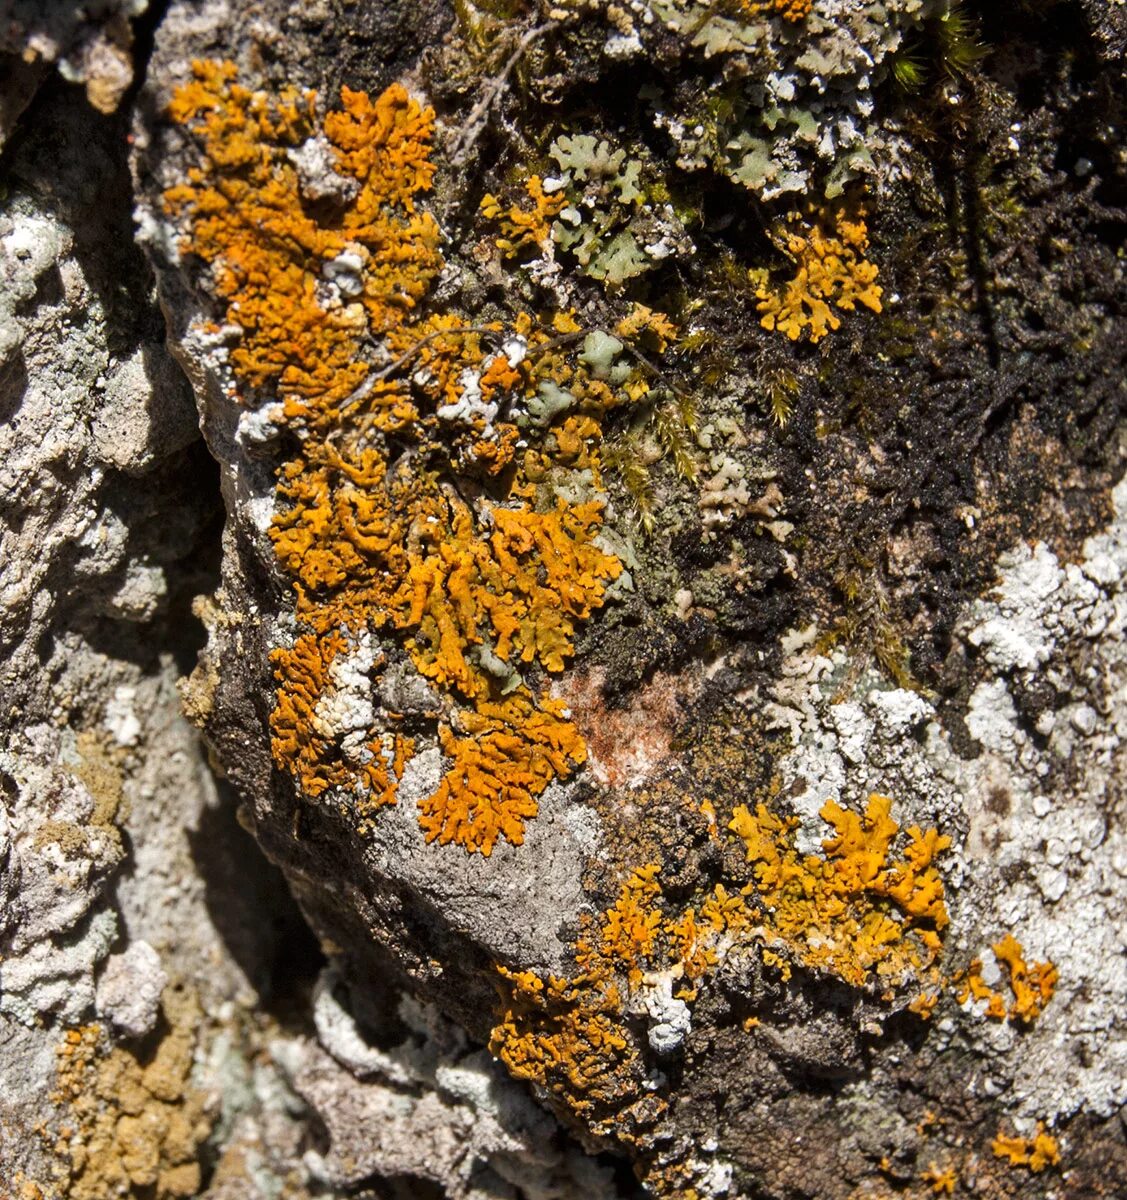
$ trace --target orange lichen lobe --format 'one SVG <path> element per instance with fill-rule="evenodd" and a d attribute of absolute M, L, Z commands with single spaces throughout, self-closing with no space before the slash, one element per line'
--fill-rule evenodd
<path fill-rule="evenodd" d="M 734 7 L 740 13 L 749 17 L 755 17 L 767 15 L 774 15 L 794 24 L 802 22 L 808 16 L 812 6 L 812 0 L 734 0 Z"/>
<path fill-rule="evenodd" d="M 954 1166 L 941 1168 L 933 1160 L 921 1175 L 922 1181 L 930 1185 L 931 1193 L 938 1195 L 953 1195 L 958 1182 L 958 1173 Z"/>
<path fill-rule="evenodd" d="M 526 182 L 525 187 L 530 207 L 514 204 L 506 208 L 496 196 L 488 193 L 481 202 L 480 209 L 485 218 L 498 222 L 502 234 L 495 239 L 495 245 L 508 257 L 514 257 L 526 248 L 543 249 L 550 243 L 552 223 L 566 205 L 566 197 L 562 189 L 550 193 L 545 191 L 542 177 L 533 174 Z"/>
<path fill-rule="evenodd" d="M 805 334 L 813 344 L 821 340 L 827 333 L 840 328 L 841 320 L 834 310 L 853 311 L 858 303 L 876 313 L 881 312 L 881 287 L 877 285 L 878 267 L 866 259 L 868 236 L 864 210 L 844 203 L 802 214 L 792 212 L 777 229 L 778 242 L 795 265 L 794 275 L 780 288 L 764 284 L 757 291 L 761 325 L 770 330 L 778 329 L 794 341 Z"/>
<path fill-rule="evenodd" d="M 1010 1019 L 1030 1023 L 1038 1017 L 1053 995 L 1059 977 L 1056 967 L 1050 962 L 1027 964 L 1023 956 L 1022 945 L 1008 932 L 1001 940 L 992 946 L 996 958 L 1008 971 L 1009 983 L 1014 999 L 1009 1010 Z"/>
<path fill-rule="evenodd" d="M 957 995 L 961 1004 L 972 998 L 986 1002 L 985 1015 L 992 1019 L 1030 1024 L 1039 1017 L 1054 994 L 1060 974 L 1050 961 L 1026 963 L 1021 943 L 1008 933 L 991 947 L 999 966 L 1005 969 L 1012 999 L 1008 1001 L 1005 993 L 986 984 L 982 973 L 983 965 L 980 959 L 973 960 L 965 972 L 954 978 L 959 987 Z"/>
<path fill-rule="evenodd" d="M 1045 1131 L 1044 1122 L 1038 1122 L 1036 1133 L 1032 1138 L 1008 1135 L 1000 1130 L 991 1143 L 992 1152 L 998 1157 L 1007 1159 L 1011 1166 L 1025 1166 L 1035 1173 L 1039 1173 L 1051 1166 L 1059 1165 L 1061 1158 L 1058 1140 Z"/>
<path fill-rule="evenodd" d="M 908 842 L 899 861 L 891 851 L 900 826 L 890 817 L 891 800 L 875 794 L 870 796 L 864 815 L 850 811 L 829 800 L 820 813 L 836 833 L 823 842 L 825 857 L 799 855 L 792 840 L 797 819 L 780 817 L 761 804 L 754 814 L 743 804 L 735 809 L 729 829 L 743 840 L 758 896 L 768 912 L 764 924 L 768 945 L 785 949 L 805 966 L 832 972 L 856 987 L 871 982 L 874 973 L 888 983 L 921 976 L 937 959 L 948 918 L 934 858 L 951 845 L 950 838 L 914 826 L 907 831 Z"/>

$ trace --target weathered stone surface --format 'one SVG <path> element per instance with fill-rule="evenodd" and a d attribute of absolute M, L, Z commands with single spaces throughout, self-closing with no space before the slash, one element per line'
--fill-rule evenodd
<path fill-rule="evenodd" d="M 1116 1197 L 1127 1184 L 1124 755 L 1127 500 L 1123 435 L 1127 217 L 1122 6 L 1100 0 L 947 4 L 941 0 L 562 0 L 552 3 L 171 0 L 167 5 L 16 6 L 0 31 L 0 170 L 0 691 L 0 1192 L 35 1198 L 594 1197 L 677 1197 Z"/>
<path fill-rule="evenodd" d="M 1109 130 L 1120 115 L 1101 82 L 1116 70 L 1113 35 L 1094 40 L 1073 6 L 1056 5 L 1017 34 L 938 4 L 816 4 L 796 20 L 670 3 L 561 6 L 539 17 L 468 4 L 440 49 L 427 6 L 400 6 L 397 29 L 417 21 L 421 56 L 409 72 L 398 41 L 346 70 L 325 60 L 335 35 L 265 6 L 251 18 L 220 5 L 172 5 L 158 33 L 137 147 L 147 240 L 228 503 L 222 587 L 208 611 L 209 641 L 187 695 L 254 826 L 355 995 L 368 995 L 373 1029 L 394 1021 L 377 996 L 387 979 L 440 1009 L 536 1085 L 565 1119 L 632 1159 L 656 1193 L 845 1196 L 956 1179 L 998 1193 L 1049 1194 L 1063 1176 L 1013 1165 L 991 1146 L 997 1133 L 1055 1130 L 1068 1187 L 1106 1189 L 1085 1149 L 1096 1145 L 1122 1177 L 1121 945 L 1118 560 L 1123 277 L 1105 226 L 1123 223 L 1124 176 L 1111 131 L 1073 162 L 1059 159 L 1077 121 Z M 274 368 L 245 366 L 258 352 L 255 282 L 230 278 L 221 217 L 201 250 L 202 190 L 226 178 L 197 116 L 161 118 L 198 59 L 220 57 L 264 100 L 286 83 L 317 89 L 323 115 L 344 85 L 376 94 L 397 75 L 437 110 L 434 190 L 416 202 L 440 218 L 442 271 L 415 296 L 421 314 L 514 331 L 523 312 L 574 311 L 586 368 L 611 385 L 656 376 L 666 390 L 600 414 L 589 444 L 607 549 L 627 571 L 584 622 L 566 663 L 521 667 L 477 624 L 472 661 L 507 688 L 560 697 L 587 750 L 582 769 L 556 769 L 519 838 L 500 837 L 487 855 L 427 840 L 426 815 L 451 763 L 442 728 L 473 730 L 466 706 L 419 648 L 421 619 L 374 607 L 341 619 L 346 651 L 315 700 L 309 729 L 357 772 L 402 728 L 414 741 L 390 805 L 365 810 L 365 783 L 319 783 L 269 741 L 291 649 L 351 586 L 310 582 L 319 533 L 287 567 L 276 534 L 304 502 L 274 490 L 278 463 L 313 473 L 323 433 Z M 832 855 L 827 800 L 859 813 L 873 791 L 892 796 L 894 821 L 952 839 L 936 861 L 944 902 L 941 964 L 850 975 L 840 959 L 816 960 L 837 934 L 774 935 L 764 878 L 730 831 L 759 803 L 794 820 L 794 864 Z M 490 410 L 464 370 L 429 442 L 391 465 L 396 439 L 347 387 L 328 443 L 347 456 L 371 448 L 406 479 L 417 454 L 485 523 L 520 507 L 456 459 L 457 421 L 513 421 L 534 451 L 564 427 L 573 375 Z M 357 297 L 399 243 L 338 245 L 357 191 L 313 114 L 266 169 L 294 189 L 293 218 L 334 249 L 299 251 L 327 313 Z M 834 233 L 834 196 L 868 188 L 857 251 L 837 250 L 868 312 L 792 317 L 773 289 L 788 236 L 791 261 Z M 724 934 L 700 976 L 655 934 L 690 909 L 699 921 L 717 887 L 744 894 L 754 932 Z M 373 300 L 350 355 L 395 380 L 414 312 L 377 329 Z M 616 366 L 632 301 L 669 313 L 676 330 Z M 382 1095 L 339 1102 L 317 1069 L 304 1085 L 341 1138 Z M 638 970 L 599 958 L 627 904 L 642 904 Z M 1044 1004 L 1007 993 L 1007 932 L 1055 995 Z M 544 177 L 547 216 L 539 233 L 520 233 L 527 178 Z M 355 473 L 330 503 L 358 505 L 382 493 Z M 614 1048 L 565 1031 L 599 1011 Z M 575 978 L 577 949 L 589 972 L 542 1008 L 549 975 Z M 752 107 L 768 94 L 782 107 L 774 142 Z M 281 264 L 251 226 L 229 245 Z M 403 368 L 402 393 L 425 405 L 429 378 Z M 355 1175 L 401 1170 L 376 1144 Z M 1050 70 L 1044 57 L 1055 38 L 1070 45 L 1069 66 Z M 202 166 L 188 199 L 160 199 Z M 892 941 L 912 923 L 905 907 L 893 916 Z M 379 564 L 374 533 L 352 543 Z M 623 92 L 623 63 L 646 81 Z"/>

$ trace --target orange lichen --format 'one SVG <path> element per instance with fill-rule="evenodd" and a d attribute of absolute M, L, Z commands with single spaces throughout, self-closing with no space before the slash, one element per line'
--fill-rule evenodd
<path fill-rule="evenodd" d="M 827 333 L 840 327 L 841 321 L 832 308 L 853 311 L 858 303 L 879 314 L 882 290 L 876 283 L 878 268 L 864 257 L 869 243 L 864 210 L 843 203 L 805 214 L 791 213 L 778 229 L 778 239 L 797 270 L 781 289 L 764 284 L 757 291 L 762 326 L 770 330 L 778 329 L 794 341 L 805 333 L 813 344 L 821 340 Z"/>
<path fill-rule="evenodd" d="M 543 979 L 533 972 L 514 972 L 498 968 L 506 984 L 501 1014 L 492 1032 L 490 1048 L 514 1076 L 537 1084 L 564 1100 L 576 1114 L 593 1116 L 602 1108 L 617 1108 L 637 1093 L 638 1085 L 634 1070 L 638 1056 L 629 1033 L 621 1020 L 617 993 L 600 987 L 582 975 L 572 982 L 552 976 Z"/>
<path fill-rule="evenodd" d="M 435 692 L 431 721 L 451 765 L 437 791 L 419 802 L 426 837 L 489 855 L 500 836 L 518 845 L 543 789 L 584 762 L 586 748 L 559 705 L 538 697 L 530 671 L 560 672 L 573 652 L 576 630 L 602 603 L 622 564 L 596 544 L 602 523 L 599 416 L 648 392 L 644 379 L 611 384 L 577 355 L 580 328 L 568 313 L 476 325 L 454 312 L 416 315 L 441 264 L 436 223 L 415 201 L 431 185 L 433 116 L 396 84 L 375 99 L 344 88 L 340 110 L 319 118 L 315 94 L 288 89 L 273 97 L 241 87 L 230 64 L 196 63 L 193 80 L 176 91 L 169 112 L 202 143 L 202 163 L 164 196 L 167 212 L 187 222 L 182 249 L 208 263 L 227 326 L 240 334 L 228 361 L 246 402 L 278 401 L 297 448 L 278 473 L 276 514 L 269 530 L 279 565 L 295 586 L 296 638 L 273 653 L 278 698 L 271 718 L 274 758 L 312 799 L 330 792 L 367 813 L 393 801 L 415 741 L 389 728 L 401 715 L 373 712 L 371 692 L 337 704 L 336 670 L 371 675 L 383 668 L 382 655 L 354 661 L 359 642 L 375 633 L 391 634 Z M 534 210 L 496 211 L 513 251 L 548 237 L 548 223 L 562 204 L 535 177 L 527 183 Z M 551 415 L 534 438 L 498 414 L 533 403 L 548 384 L 571 397 L 575 411 Z M 666 327 L 655 314 L 649 324 L 662 338 Z"/>
<path fill-rule="evenodd" d="M 524 208 L 514 204 L 506 209 L 494 195 L 488 193 L 481 202 L 480 209 L 484 216 L 500 225 L 502 235 L 495 239 L 496 246 L 508 257 L 514 257 L 526 248 L 544 249 L 550 241 L 552 223 L 566 205 L 566 197 L 562 189 L 551 193 L 545 192 L 541 176 L 534 175 L 526 181 L 525 188 L 532 207 Z"/>
<path fill-rule="evenodd" d="M 927 1170 L 921 1174 L 922 1181 L 929 1184 L 932 1192 L 937 1195 L 945 1194 L 950 1195 L 954 1194 L 958 1180 L 957 1170 L 952 1165 L 941 1169 L 935 1161 L 931 1161 Z"/>
<path fill-rule="evenodd" d="M 1045 1131 L 1043 1122 L 1038 1122 L 1034 1138 L 1007 1135 L 1000 1130 L 991 1143 L 992 1152 L 999 1158 L 1007 1158 L 1011 1166 L 1025 1166 L 1035 1173 L 1039 1173 L 1051 1166 L 1058 1166 L 1061 1160 L 1058 1140 Z"/>
<path fill-rule="evenodd" d="M 515 845 L 522 844 L 524 822 L 537 814 L 537 798 L 554 778 L 565 776 L 585 759 L 585 747 L 574 725 L 562 718 L 562 706 L 548 699 L 536 708 L 524 690 L 497 703 L 483 702 L 460 717 L 465 736 L 459 737 L 447 727 L 440 730 L 440 745 L 453 764 L 435 793 L 419 802 L 420 822 L 428 841 L 452 842 L 488 855 L 501 835 Z"/>
<path fill-rule="evenodd" d="M 634 870 L 622 885 L 616 902 L 596 918 L 586 917 L 574 953 L 579 973 L 571 980 L 498 968 L 506 984 L 501 1011 L 491 1039 L 491 1048 L 515 1076 L 542 1084 L 577 1113 L 594 1122 L 593 1111 L 622 1110 L 637 1101 L 640 1092 L 639 1051 L 622 1014 L 662 974 L 691 981 L 701 978 L 718 963 L 721 953 L 748 924 L 743 899 L 717 885 L 701 905 L 699 914 L 692 907 L 668 914 L 663 906 L 658 864 L 652 863 Z M 686 987 L 677 995 L 691 1001 L 696 992 Z M 605 1132 L 614 1127 L 607 1117 L 599 1117 Z"/>
<path fill-rule="evenodd" d="M 1023 958 L 1022 947 L 1011 934 L 1007 933 L 999 942 L 993 944 L 992 948 L 996 958 L 1008 970 L 1010 987 L 1014 997 L 1008 1013 L 1011 1020 L 1018 1020 L 1029 1023 L 1038 1017 L 1053 995 L 1058 978 L 1057 968 L 1050 962 L 1027 964 Z"/>
<path fill-rule="evenodd" d="M 386 331 L 423 297 L 440 265 L 437 225 L 429 214 L 414 212 L 413 194 L 429 186 L 432 170 L 426 160 L 434 118 L 395 84 L 372 105 L 363 93 L 341 92 L 345 111 L 326 117 L 325 129 L 341 171 L 359 182 L 359 192 L 331 219 L 309 214 L 293 152 L 316 131 L 315 94 L 287 88 L 273 98 L 238 85 L 230 63 L 196 62 L 193 80 L 175 91 L 168 114 L 203 142 L 204 164 L 190 171 L 188 182 L 164 193 L 169 215 L 190 214 L 192 234 L 183 247 L 212 266 L 214 291 L 226 305 L 225 321 L 241 331 L 240 341 L 231 351 L 231 368 L 242 385 L 278 395 L 288 418 L 331 424 L 370 372 L 357 343 L 366 330 Z M 323 284 L 342 264 L 351 269 L 354 260 L 364 281 L 356 296 L 332 294 Z"/>
<path fill-rule="evenodd" d="M 829 801 L 821 811 L 836 833 L 824 842 L 825 857 L 799 855 L 794 846 L 795 820 L 776 816 L 761 804 L 754 816 L 744 805 L 736 808 L 728 830 L 743 840 L 750 876 L 715 884 L 691 905 L 670 905 L 663 891 L 661 867 L 655 861 L 634 869 L 623 881 L 613 902 L 600 915 L 584 915 L 574 949 L 576 973 L 571 979 L 500 968 L 502 1003 L 489 1045 L 514 1075 L 541 1085 L 598 1133 L 623 1135 L 623 1113 L 636 1122 L 645 1093 L 646 1052 L 632 1017 L 677 1014 L 679 1021 L 730 957 L 755 954 L 789 978 L 794 964 L 832 972 L 858 988 L 879 981 L 882 998 L 890 1001 L 898 984 L 925 981 L 933 985 L 915 1007 L 929 1009 L 937 1001 L 940 978 L 935 966 L 947 917 L 934 858 L 951 844 L 934 830 L 908 829 L 902 854 L 892 853 L 900 831 L 886 798 L 873 795 L 864 814 L 852 813 Z M 951 1173 L 935 1169 L 934 1190 L 946 1189 Z M 759 1017 L 748 1017 L 742 1027 L 749 1033 L 759 1025 Z M 707 801 L 693 806 L 714 814 L 716 807 Z M 662 1194 L 685 1194 L 664 1182 Z"/>
<path fill-rule="evenodd" d="M 734 0 L 735 8 L 744 15 L 751 17 L 767 15 L 775 15 L 791 23 L 800 23 L 808 16 L 812 6 L 812 0 Z"/>
<path fill-rule="evenodd" d="M 1012 999 L 1008 1003 L 1005 993 L 989 986 L 982 975 L 982 962 L 979 958 L 972 961 L 965 972 L 957 976 L 954 981 L 960 987 L 957 994 L 960 1004 L 971 998 L 986 1002 L 985 1015 L 992 1019 L 1030 1024 L 1041 1014 L 1054 993 L 1059 976 L 1056 967 L 1050 962 L 1026 964 L 1021 944 L 1008 933 L 991 947 L 998 963 L 1006 969 Z"/>
<path fill-rule="evenodd" d="M 605 914 L 595 936 L 583 937 L 577 945 L 576 959 L 579 965 L 594 975 L 603 973 L 611 963 L 625 970 L 631 987 L 641 983 L 643 963 L 652 957 L 663 922 L 663 915 L 658 905 L 661 893 L 657 877 L 659 870 L 658 864 L 649 864 L 636 870 L 623 886 L 618 900 Z"/>
<path fill-rule="evenodd" d="M 619 337 L 648 344 L 647 348 L 652 348 L 660 352 L 677 339 L 679 331 L 666 314 L 652 310 L 647 306 L 637 302 L 632 305 L 631 311 L 615 326 L 615 332 Z"/>
<path fill-rule="evenodd" d="M 827 801 L 820 813 L 836 830 L 836 836 L 823 841 L 825 857 L 799 855 L 792 842 L 797 820 L 778 817 L 761 804 L 753 815 L 745 805 L 735 808 L 729 829 L 743 840 L 759 898 L 767 910 L 764 926 L 768 943 L 808 967 L 829 971 L 855 986 L 864 986 L 876 975 L 890 985 L 906 978 L 920 978 L 939 956 L 942 932 L 948 923 L 942 884 L 934 865 L 937 854 L 951 845 L 950 838 L 912 826 L 901 860 L 893 859 L 890 848 L 900 828 L 890 816 L 891 800 L 873 794 L 863 816 Z"/>
<path fill-rule="evenodd" d="M 303 633 L 293 645 L 272 652 L 276 680 L 282 684 L 275 709 L 271 712 L 272 749 L 275 759 L 288 762 L 306 794 L 316 797 L 331 787 L 361 787 L 367 805 L 394 803 L 394 787 L 379 743 L 372 741 L 352 750 L 341 731 L 317 711 L 319 706 L 331 693 L 333 663 L 350 648 L 346 632 L 335 628 L 325 637 Z M 402 774 L 402 753 L 397 753 L 392 764 L 395 779 Z"/>

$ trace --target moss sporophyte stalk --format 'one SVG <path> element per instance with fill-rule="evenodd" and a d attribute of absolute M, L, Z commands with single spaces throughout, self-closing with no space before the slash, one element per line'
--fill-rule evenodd
<path fill-rule="evenodd" d="M 168 112 L 198 146 L 198 160 L 185 182 L 165 192 L 165 213 L 183 223 L 182 251 L 205 264 L 227 328 L 239 336 L 229 355 L 232 388 L 242 406 L 275 412 L 294 449 L 279 469 L 270 535 L 279 569 L 292 585 L 296 634 L 272 654 L 277 699 L 270 719 L 274 759 L 310 798 L 330 796 L 369 824 L 380 807 L 392 803 L 419 741 L 402 712 L 372 710 L 371 682 L 389 662 L 372 635 L 388 637 L 431 689 L 429 724 L 447 764 L 440 784 L 418 802 L 425 836 L 488 855 L 501 837 L 518 845 L 548 783 L 571 775 L 587 756 L 584 742 L 563 704 L 547 695 L 543 676 L 563 672 L 579 627 L 600 607 L 623 566 L 601 536 L 605 507 L 600 458 L 603 418 L 613 407 L 641 402 L 651 389 L 643 370 L 621 358 L 632 342 L 672 331 L 667 317 L 627 305 L 617 334 L 582 328 L 570 311 L 514 312 L 508 320 L 477 322 L 458 311 L 429 309 L 428 294 L 443 265 L 437 222 L 417 203 L 435 175 L 430 156 L 434 116 L 396 83 L 376 98 L 343 87 L 338 110 L 321 114 L 315 94 L 290 88 L 272 96 L 240 86 L 232 63 L 195 62 L 192 80 L 176 90 Z M 543 237 L 554 205 L 531 179 L 532 214 L 485 206 L 500 222 L 498 243 L 507 253 Z M 312 146 L 329 164 L 311 173 Z"/>

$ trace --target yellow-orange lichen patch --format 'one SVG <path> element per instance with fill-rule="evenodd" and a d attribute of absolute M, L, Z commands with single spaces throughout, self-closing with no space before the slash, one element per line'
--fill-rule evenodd
<path fill-rule="evenodd" d="M 1041 1014 L 1053 995 L 1059 976 L 1056 968 L 1050 961 L 1027 964 L 1020 943 L 1008 932 L 1001 940 L 993 944 L 991 948 L 999 965 L 1005 968 L 1012 997 L 1008 1002 L 1004 992 L 988 985 L 982 974 L 983 963 L 980 959 L 973 960 L 965 972 L 956 976 L 954 981 L 958 986 L 957 998 L 961 1004 L 971 998 L 986 1002 L 985 1015 L 992 1019 L 1030 1024 Z"/>
<path fill-rule="evenodd" d="M 513 257 L 526 248 L 541 250 L 550 242 L 552 223 L 565 206 L 566 198 L 562 189 L 552 193 L 545 192 L 541 176 L 533 175 L 526 182 L 526 192 L 531 203 L 529 208 L 514 204 L 507 208 L 493 194 L 486 194 L 480 205 L 483 215 L 499 224 L 502 234 L 495 239 L 495 244 L 507 257 Z"/>
<path fill-rule="evenodd" d="M 992 946 L 996 958 L 1008 971 L 1010 987 L 1014 997 L 1008 1013 L 1011 1020 L 1031 1022 L 1039 1016 L 1053 995 L 1058 978 L 1057 968 L 1050 962 L 1026 964 L 1021 946 L 1011 934 L 1007 933 L 1001 940 Z"/>
<path fill-rule="evenodd" d="M 585 747 L 574 726 L 562 717 L 562 707 L 548 699 L 536 707 L 523 690 L 498 702 L 484 702 L 461 716 L 462 737 L 445 727 L 440 732 L 440 745 L 453 764 L 435 793 L 419 802 L 420 822 L 428 841 L 453 842 L 488 855 L 501 836 L 518 846 L 522 843 L 524 822 L 537 814 L 537 798 L 554 778 L 565 776 L 585 758 Z"/>
<path fill-rule="evenodd" d="M 777 229 L 778 240 L 795 265 L 794 275 L 779 288 L 765 284 L 757 290 L 762 326 L 785 333 L 793 341 L 806 334 L 813 344 L 821 340 L 827 333 L 840 327 L 841 320 L 834 310 L 853 311 L 858 303 L 879 314 L 882 289 L 877 284 L 878 268 L 866 259 L 868 236 L 864 210 L 843 203 L 821 210 L 790 214 Z"/>
<path fill-rule="evenodd" d="M 735 10 L 746 16 L 753 17 L 768 15 L 775 15 L 791 23 L 800 23 L 808 16 L 812 6 L 812 0 L 733 0 Z"/>
<path fill-rule="evenodd" d="M 642 1060 L 633 1033 L 625 1021 L 626 1012 L 665 980 L 686 980 L 678 999 L 694 1000 L 696 991 L 686 985 L 705 976 L 748 922 L 743 900 L 717 885 L 697 910 L 666 911 L 661 893 L 659 864 L 651 863 L 634 870 L 621 886 L 617 899 L 602 915 L 586 917 L 574 951 L 579 974 L 570 980 L 501 968 L 503 1001 L 490 1046 L 514 1075 L 543 1085 L 578 1115 L 586 1117 L 598 1132 L 622 1131 L 622 1112 L 641 1113 L 643 1090 Z"/>
<path fill-rule="evenodd" d="M 515 1077 L 538 1084 L 561 1099 L 578 1115 L 594 1118 L 602 1110 L 619 1108 L 637 1094 L 639 1085 L 636 1076 L 637 1055 L 629 1031 L 622 1023 L 617 994 L 582 977 L 574 981 L 499 968 L 505 987 L 502 1008 L 491 1035 L 490 1048 Z"/>
<path fill-rule="evenodd" d="M 991 1143 L 992 1152 L 998 1157 L 1007 1159 L 1011 1166 L 1025 1166 L 1035 1173 L 1039 1173 L 1051 1166 L 1058 1166 L 1061 1160 L 1058 1140 L 1046 1131 L 1042 1122 L 1038 1122 L 1036 1133 L 1032 1138 L 1008 1135 L 1000 1130 Z"/>
<path fill-rule="evenodd" d="M 624 1112 L 637 1121 L 646 1091 L 646 1041 L 639 1038 L 639 1018 L 650 1018 L 649 1046 L 666 1050 L 691 1029 L 690 1007 L 729 958 L 755 954 L 789 978 L 794 965 L 831 972 L 855 987 L 877 984 L 888 1001 L 902 984 L 930 984 L 916 1011 L 936 1004 L 942 980 L 935 965 L 947 916 L 934 859 L 951 844 L 948 838 L 913 826 L 902 835 L 887 798 L 873 795 L 863 813 L 850 812 L 831 802 L 821 811 L 835 832 L 823 844 L 824 856 L 799 855 L 794 845 L 795 820 L 774 815 L 761 804 L 754 815 L 744 806 L 736 807 L 729 829 L 745 846 L 748 872 L 726 883 L 717 883 L 688 905 L 670 905 L 663 889 L 661 865 L 654 861 L 630 871 L 613 902 L 600 915 L 583 917 L 574 950 L 576 974 L 570 979 L 500 968 L 502 1001 L 490 1046 L 516 1076 L 541 1084 L 597 1132 L 625 1136 Z M 945 1191 L 952 1172 L 936 1168 L 933 1188 Z M 760 1024 L 754 1016 L 743 1023 L 749 1033 Z"/>
<path fill-rule="evenodd" d="M 345 111 L 326 118 L 324 130 L 342 171 L 360 182 L 358 192 L 329 215 L 311 215 L 299 171 L 298 149 L 318 131 L 315 94 L 286 88 L 275 97 L 239 86 L 231 63 L 196 62 L 192 81 L 177 90 L 168 111 L 174 121 L 188 128 L 201 142 L 203 162 L 189 172 L 188 181 L 165 192 L 165 209 L 170 215 L 189 214 L 192 232 L 181 247 L 212 265 L 214 291 L 226 305 L 225 321 L 242 332 L 230 362 L 240 384 L 277 394 L 289 419 L 331 423 L 339 417 L 339 406 L 356 392 L 370 371 L 357 342 L 369 329 L 382 331 L 398 323 L 426 292 L 440 264 L 434 218 L 413 210 L 412 196 L 431 182 L 427 158 L 434 117 L 394 84 L 373 104 L 361 93 L 342 94 Z"/>
<path fill-rule="evenodd" d="M 921 1176 L 922 1180 L 929 1185 L 932 1193 L 936 1195 L 954 1195 L 958 1181 L 958 1174 L 954 1165 L 943 1168 L 939 1167 L 933 1160 Z"/>
<path fill-rule="evenodd" d="M 808 967 L 829 971 L 856 987 L 878 978 L 890 986 L 907 979 L 922 979 L 939 955 L 942 933 L 948 922 L 941 881 L 935 866 L 936 855 L 950 846 L 950 838 L 913 826 L 899 860 L 891 851 L 900 826 L 890 817 L 891 800 L 873 794 L 863 815 L 845 810 L 831 800 L 820 811 L 836 832 L 823 842 L 825 857 L 798 854 L 792 836 L 798 821 L 773 814 L 761 803 L 754 814 L 745 806 L 736 807 L 729 829 L 743 840 L 757 895 L 766 910 L 764 925 L 768 944 Z"/>
<path fill-rule="evenodd" d="M 382 657 L 355 658 L 356 644 L 368 635 L 389 634 L 436 693 L 431 726 L 451 764 L 436 792 L 420 801 L 420 821 L 427 837 L 488 854 L 502 836 L 517 845 L 547 783 L 570 774 L 586 758 L 582 740 L 559 705 L 538 695 L 537 672 L 559 673 L 573 652 L 576 630 L 600 605 L 622 565 L 597 543 L 603 517 L 599 454 L 601 414 L 646 394 L 644 379 L 608 381 L 603 360 L 583 361 L 577 322 L 564 312 L 475 325 L 455 311 L 419 313 L 440 264 L 437 225 L 416 201 L 431 184 L 433 116 L 396 84 L 376 98 L 344 88 L 339 111 L 319 117 L 315 94 L 288 89 L 273 97 L 241 87 L 230 64 L 196 63 L 192 80 L 175 93 L 169 115 L 200 141 L 201 163 L 165 195 L 166 211 L 187 226 L 181 249 L 207 263 L 227 328 L 239 331 L 229 362 L 245 402 L 278 401 L 297 448 L 278 471 L 276 514 L 269 531 L 279 566 L 294 585 L 297 634 L 273 654 L 277 699 L 271 721 L 274 756 L 312 799 L 330 793 L 367 813 L 391 801 L 417 741 L 374 706 L 372 678 L 384 666 Z M 527 186 L 534 210 L 496 211 L 513 249 L 547 238 L 548 222 L 561 205 L 534 176 Z M 500 410 L 545 407 L 544 386 L 553 407 L 523 431 Z M 655 314 L 649 324 L 662 337 L 666 328 Z M 348 674 L 349 694 L 333 672 Z"/>
<path fill-rule="evenodd" d="M 197 1002 L 188 994 L 166 992 L 164 1012 L 170 1028 L 152 1052 L 143 1058 L 121 1048 L 110 1048 L 97 1024 L 67 1031 L 58 1050 L 57 1086 L 52 1098 L 58 1110 L 58 1129 L 51 1147 L 69 1200 L 104 1200 L 109 1196 L 179 1200 L 198 1195 L 201 1184 L 200 1150 L 214 1123 L 206 1110 L 204 1096 L 188 1084 L 200 1012 Z"/>

